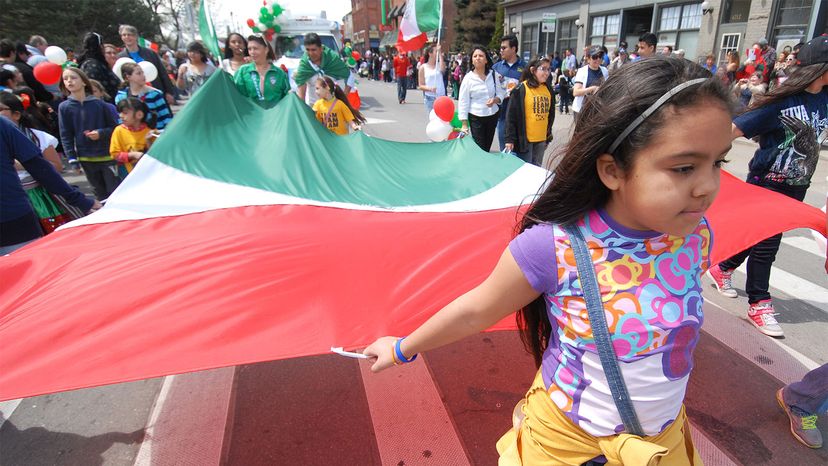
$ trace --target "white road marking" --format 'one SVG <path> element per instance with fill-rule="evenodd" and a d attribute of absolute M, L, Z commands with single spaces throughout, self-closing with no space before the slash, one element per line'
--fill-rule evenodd
<path fill-rule="evenodd" d="M 398 121 L 396 120 L 389 120 L 370 117 L 369 117 L 367 118 L 366 119 L 366 124 L 370 125 L 375 124 L 380 124 L 395 123 Z"/>
<path fill-rule="evenodd" d="M 789 237 L 783 237 L 782 243 L 809 253 L 819 257 L 823 257 L 823 255 L 814 239 L 808 237 L 798 236 L 793 236 Z"/>
<path fill-rule="evenodd" d="M 0 429 L 2 426 L 11 416 L 22 400 L 23 399 L 16 399 L 0 402 Z"/>

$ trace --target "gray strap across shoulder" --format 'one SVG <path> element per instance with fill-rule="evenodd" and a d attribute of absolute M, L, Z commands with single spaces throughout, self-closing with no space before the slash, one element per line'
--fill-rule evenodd
<path fill-rule="evenodd" d="M 578 226 L 573 224 L 563 227 L 569 236 L 575 256 L 579 279 L 586 303 L 588 314 L 597 351 L 615 404 L 627 433 L 644 437 L 643 430 L 640 425 L 623 379 L 615 352 L 612 344 L 600 295 L 599 287 L 591 257 L 585 240 Z"/>

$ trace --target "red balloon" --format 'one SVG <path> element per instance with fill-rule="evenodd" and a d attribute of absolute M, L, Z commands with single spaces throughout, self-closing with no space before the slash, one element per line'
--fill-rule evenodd
<path fill-rule="evenodd" d="M 351 55 L 356 60 L 360 60 L 361 58 L 361 54 L 357 51 L 353 51 Z"/>
<path fill-rule="evenodd" d="M 33 74 L 38 81 L 45 85 L 52 85 L 56 84 L 60 81 L 62 72 L 62 66 L 47 61 L 43 61 L 34 67 Z"/>
<path fill-rule="evenodd" d="M 255 26 L 255 21 L 252 19 L 248 19 L 247 21 L 247 25 L 252 28 L 253 27 Z"/>
<path fill-rule="evenodd" d="M 360 108 L 361 104 L 361 99 L 359 95 L 357 90 L 352 90 L 348 95 L 348 100 L 352 107 L 353 108 L 358 110 Z"/>
<path fill-rule="evenodd" d="M 441 96 L 435 100 L 433 108 L 437 117 L 446 122 L 450 122 L 453 118 L 455 110 L 455 106 L 453 100 L 446 96 Z"/>
<path fill-rule="evenodd" d="M 449 135 L 447 139 L 448 140 L 450 140 L 459 139 L 463 137 L 463 133 L 459 131 L 452 131 Z"/>

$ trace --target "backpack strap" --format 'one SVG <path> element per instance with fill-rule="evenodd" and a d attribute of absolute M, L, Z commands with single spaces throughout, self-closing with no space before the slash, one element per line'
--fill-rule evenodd
<path fill-rule="evenodd" d="M 579 279 L 586 303 L 588 314 L 597 351 L 615 404 L 627 433 L 643 437 L 644 435 L 627 390 L 612 343 L 607 324 L 606 318 L 592 259 L 581 231 L 577 225 L 572 224 L 563 227 L 568 234 L 573 251 L 575 256 Z"/>

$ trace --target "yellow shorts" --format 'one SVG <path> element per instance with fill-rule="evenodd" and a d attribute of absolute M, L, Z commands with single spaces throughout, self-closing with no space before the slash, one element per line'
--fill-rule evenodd
<path fill-rule="evenodd" d="M 702 462 L 692 443 L 689 424 L 683 406 L 676 419 L 668 428 L 656 436 L 642 437 L 626 434 L 595 438 L 573 423 L 552 401 L 546 390 L 539 370 L 535 379 L 524 399 L 515 407 L 513 419 L 514 427 L 497 442 L 500 466 L 541 465 L 580 465 L 603 454 L 607 459 L 607 466 L 625 465 L 630 466 L 702 466 Z"/>

